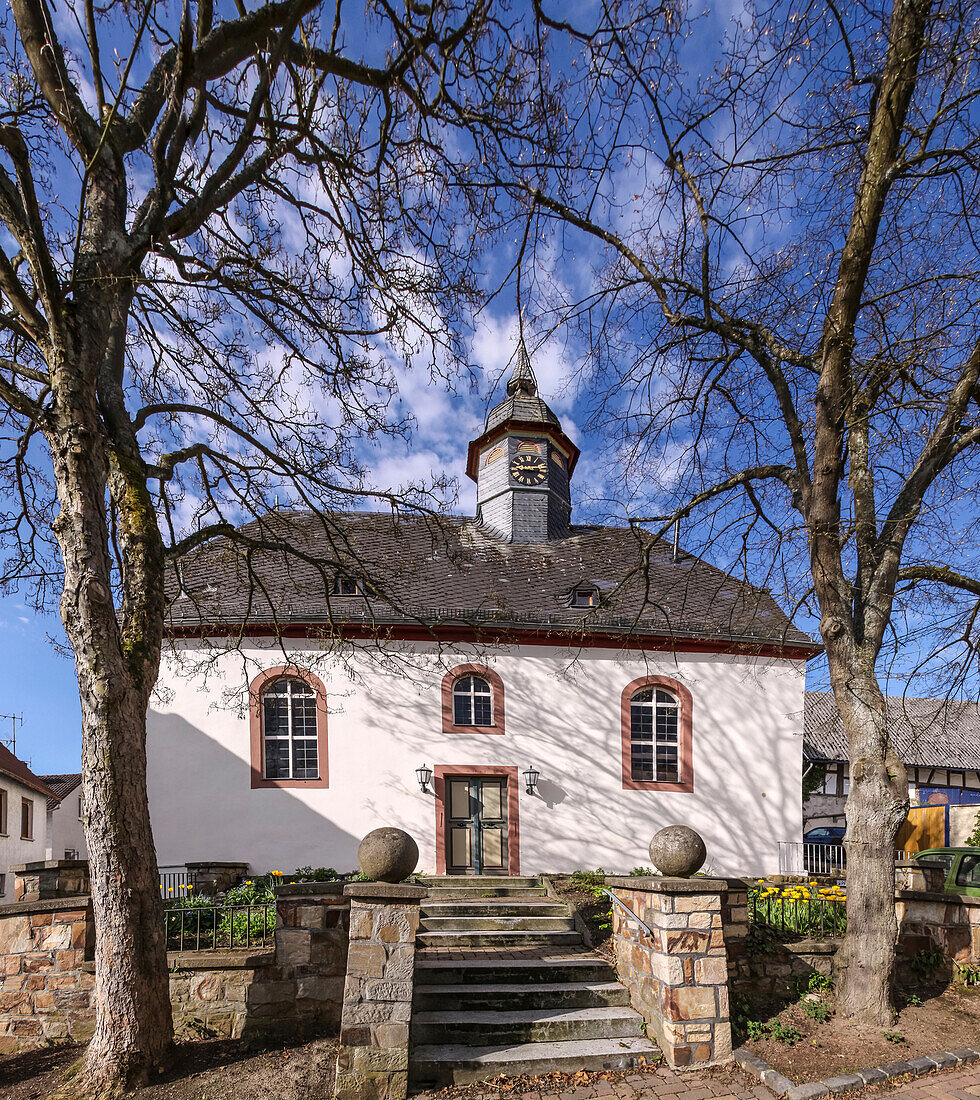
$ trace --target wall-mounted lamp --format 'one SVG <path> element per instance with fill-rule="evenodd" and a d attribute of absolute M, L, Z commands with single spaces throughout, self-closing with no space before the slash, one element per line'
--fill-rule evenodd
<path fill-rule="evenodd" d="M 422 793 L 428 793 L 428 784 L 431 780 L 432 776 L 432 770 L 424 763 L 416 769 L 416 774 Z"/>
<path fill-rule="evenodd" d="M 529 765 L 527 769 L 523 772 L 523 777 L 525 784 L 527 793 L 533 796 L 539 777 L 539 772 L 533 768 L 533 765 Z"/>

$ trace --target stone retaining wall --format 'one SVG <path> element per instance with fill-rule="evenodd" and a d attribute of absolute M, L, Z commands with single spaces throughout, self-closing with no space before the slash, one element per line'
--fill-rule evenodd
<path fill-rule="evenodd" d="M 896 900 L 896 907 L 899 924 L 899 952 L 906 957 L 913 956 L 922 950 L 940 949 L 950 959 L 962 967 L 980 964 L 980 898 L 922 891 L 900 890 Z"/>
<path fill-rule="evenodd" d="M 187 952 L 168 955 L 175 1027 L 184 1034 L 236 1037 L 255 1034 L 328 1032 L 339 1029 L 346 971 L 349 900 L 343 896 L 343 882 L 286 885 L 278 889 L 275 943 L 266 949 Z M 94 984 L 94 925 L 89 897 L 32 900 L 0 908 L 0 1053 L 28 1049 L 66 1038 L 81 1042 L 90 1037 L 95 1020 L 91 1000 Z"/>
<path fill-rule="evenodd" d="M 0 989 L 0 1054 L 63 1040 L 85 1041 L 93 1034 L 95 1014 L 90 1002 L 94 978 L 86 964 L 94 947 L 94 928 L 89 898 L 39 900 L 0 907 L 0 953 L 3 973 Z"/>

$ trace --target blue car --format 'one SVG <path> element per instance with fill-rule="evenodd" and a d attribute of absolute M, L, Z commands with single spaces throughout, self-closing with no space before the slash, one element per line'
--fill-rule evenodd
<path fill-rule="evenodd" d="M 825 826 L 812 829 L 803 835 L 803 860 L 805 871 L 811 874 L 831 874 L 846 866 L 846 855 L 843 845 L 845 826 Z"/>

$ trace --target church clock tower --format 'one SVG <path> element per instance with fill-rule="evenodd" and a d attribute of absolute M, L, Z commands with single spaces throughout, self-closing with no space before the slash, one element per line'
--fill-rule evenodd
<path fill-rule="evenodd" d="M 477 483 L 477 520 L 502 538 L 512 542 L 539 543 L 567 538 L 570 530 L 570 479 L 580 451 L 562 431 L 559 419 L 537 394 L 537 384 L 523 340 L 518 345 L 516 366 L 506 388 L 507 398 L 488 412 L 484 432 L 468 446 L 467 474 Z"/>

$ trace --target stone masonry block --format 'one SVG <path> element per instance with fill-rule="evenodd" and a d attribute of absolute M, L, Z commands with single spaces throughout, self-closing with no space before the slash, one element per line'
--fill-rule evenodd
<path fill-rule="evenodd" d="M 247 1002 L 249 1006 L 255 1006 L 292 1000 L 295 995 L 296 983 L 292 981 L 270 981 L 253 983 L 249 988 L 247 994 Z"/>
<path fill-rule="evenodd" d="M 684 961 L 676 956 L 666 955 L 658 952 L 652 954 L 650 959 L 652 976 L 667 985 L 676 986 L 684 984 Z"/>
<path fill-rule="evenodd" d="M 700 985 L 721 985 L 727 982 L 728 973 L 727 960 L 721 955 L 712 955 L 699 958 L 694 960 L 694 971 L 695 981 Z"/>
<path fill-rule="evenodd" d="M 378 1024 L 374 1026 L 374 1040 L 377 1046 L 383 1049 L 393 1049 L 408 1048 L 409 1038 L 409 1024 L 405 1022 L 392 1022 L 390 1023 Z"/>
<path fill-rule="evenodd" d="M 365 983 L 364 998 L 370 1001 L 397 1002 L 410 1002 L 412 998 L 412 984 L 408 982 L 395 982 L 384 980 L 376 980 Z"/>
<path fill-rule="evenodd" d="M 21 914 L 13 916 L 5 917 L 0 916 L 0 955 L 19 955 L 31 950 L 32 940 L 29 914 Z"/>
<path fill-rule="evenodd" d="M 362 1072 L 407 1070 L 409 1057 L 407 1047 L 400 1049 L 385 1049 L 369 1047 L 355 1047 L 350 1051 L 351 1057 L 351 1068 Z"/>
<path fill-rule="evenodd" d="M 348 954 L 348 974 L 373 978 L 379 978 L 384 975 L 386 959 L 386 953 L 383 945 L 357 942 L 351 942 Z"/>
<path fill-rule="evenodd" d="M 715 1019 L 717 1010 L 714 987 L 665 987 L 661 992 L 661 1002 L 663 1014 L 667 1019 L 678 1020 Z"/>
<path fill-rule="evenodd" d="M 666 949 L 669 954 L 706 954 L 710 947 L 710 934 L 692 929 L 668 932 L 666 938 Z"/>
<path fill-rule="evenodd" d="M 648 923 L 655 929 L 669 929 L 674 930 L 691 928 L 690 921 L 692 915 L 679 913 L 656 913 L 651 915 L 651 919 Z"/>
<path fill-rule="evenodd" d="M 279 966 L 286 967 L 291 967 L 309 964 L 311 957 L 311 934 L 309 930 L 304 928 L 277 928 L 275 934 L 276 961 Z"/>
<path fill-rule="evenodd" d="M 383 1002 L 371 1004 L 359 1004 L 351 1005 L 345 1004 L 343 1016 L 345 1025 L 364 1025 L 376 1023 L 401 1022 L 407 1023 L 410 1019 L 411 1007 L 408 1003 L 392 1003 Z"/>
<path fill-rule="evenodd" d="M 349 932 L 351 940 L 370 938 L 373 924 L 371 912 L 362 905 L 356 902 L 351 906 Z"/>
<path fill-rule="evenodd" d="M 685 894 L 674 897 L 674 911 L 679 913 L 708 912 L 720 911 L 721 906 L 719 894 Z"/>
<path fill-rule="evenodd" d="M 323 906 L 314 904 L 312 905 L 302 905 L 297 907 L 296 914 L 297 922 L 298 926 L 311 929 L 322 929 L 325 925 L 325 911 Z"/>

